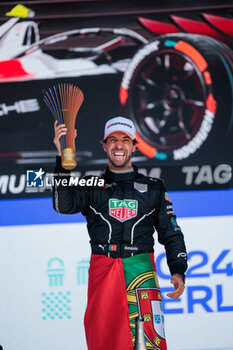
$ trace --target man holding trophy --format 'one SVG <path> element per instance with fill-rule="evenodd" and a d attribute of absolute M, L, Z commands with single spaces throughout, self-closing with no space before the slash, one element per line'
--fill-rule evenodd
<path fill-rule="evenodd" d="M 133 165 L 131 159 L 136 149 L 136 130 L 132 121 L 123 117 L 116 117 L 106 122 L 102 144 L 108 158 L 108 166 L 102 177 L 105 183 L 104 187 L 92 186 L 70 186 L 55 185 L 53 192 L 53 203 L 55 211 L 65 214 L 69 214 L 81 212 L 86 218 L 92 252 L 89 271 L 88 302 L 84 321 L 88 350 L 133 350 L 135 343 L 136 318 L 144 317 L 145 345 L 140 349 L 167 349 L 164 330 L 164 321 L 162 301 L 154 261 L 154 242 L 153 233 L 157 230 L 159 242 L 165 246 L 168 265 L 171 273 L 171 282 L 175 289 L 168 296 L 176 299 L 184 292 L 184 275 L 187 268 L 187 256 L 182 232 L 176 221 L 171 202 L 162 180 L 144 176 L 138 172 L 137 167 Z M 62 178 L 65 172 L 70 172 L 62 167 L 61 157 L 62 153 L 60 139 L 68 134 L 66 124 L 55 121 L 54 127 L 55 131 L 54 142 L 58 151 L 55 173 L 57 177 Z"/>
<path fill-rule="evenodd" d="M 161 296 L 154 263 L 153 247 L 154 243 L 153 235 L 155 227 L 158 234 L 158 241 L 165 246 L 168 264 L 172 276 L 170 281 L 176 289 L 167 295 L 172 298 L 178 298 L 184 290 L 184 274 L 187 267 L 185 246 L 182 233 L 176 222 L 175 214 L 172 210 L 172 204 L 161 180 L 147 177 L 138 173 L 137 168 L 132 165 L 131 158 L 136 149 L 135 128 L 131 120 L 121 117 L 117 117 L 106 122 L 103 143 L 103 148 L 108 158 L 108 167 L 102 177 L 105 181 L 105 186 L 101 188 L 72 186 L 68 187 L 56 186 L 53 192 L 54 207 L 57 212 L 70 214 L 82 211 L 87 220 L 92 252 L 89 273 L 88 304 L 85 316 L 85 325 L 86 337 L 89 350 L 109 349 L 114 350 L 132 350 L 135 339 L 135 319 L 140 315 L 145 317 L 146 348 L 166 350 Z M 61 165 L 61 155 L 60 138 L 66 135 L 67 129 L 64 124 L 59 124 L 56 120 L 54 142 L 58 150 L 57 163 L 55 173 L 61 174 L 65 172 Z M 160 319 L 160 323 L 153 327 L 153 318 L 155 314 Z"/>

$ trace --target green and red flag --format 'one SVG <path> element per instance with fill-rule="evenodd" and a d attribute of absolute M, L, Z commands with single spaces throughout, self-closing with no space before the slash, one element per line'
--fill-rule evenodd
<path fill-rule="evenodd" d="M 89 273 L 88 304 L 84 320 L 88 350 L 100 350 L 104 349 L 119 350 L 132 350 L 135 342 L 135 320 L 139 315 L 144 317 L 144 321 L 145 337 L 147 349 L 167 350 L 164 329 L 164 320 L 162 300 L 154 264 L 154 254 L 146 253 L 123 259 L 119 258 L 110 258 L 103 255 L 92 255 L 90 265 Z"/>

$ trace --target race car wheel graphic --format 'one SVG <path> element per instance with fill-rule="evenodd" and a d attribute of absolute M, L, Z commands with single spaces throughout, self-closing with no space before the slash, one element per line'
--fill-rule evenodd
<path fill-rule="evenodd" d="M 232 71 L 226 56 L 231 54 L 226 49 L 225 45 L 205 36 L 186 34 L 170 34 L 162 36 L 148 43 L 138 50 L 129 65 L 123 77 L 120 90 L 120 100 L 124 113 L 134 120 L 137 130 L 138 148 L 142 153 L 151 158 L 179 160 L 187 158 L 198 150 L 208 137 L 214 125 L 218 125 L 216 114 L 220 115 L 224 110 L 224 119 L 220 126 L 226 128 L 225 121 L 225 115 L 229 115 L 228 124 L 232 110 Z"/>
<path fill-rule="evenodd" d="M 233 128 L 233 52 L 228 46 L 223 43 L 213 39 L 213 38 L 208 37 L 208 41 L 212 44 L 214 48 L 219 50 L 219 56 L 223 63 L 228 74 L 229 81 L 230 87 L 229 92 L 228 90 L 229 95 L 227 103 L 231 104 L 230 105 L 230 109 L 228 114 L 229 116 L 229 122 L 224 131 L 226 131 L 224 135 L 228 137 Z M 222 88 L 224 88 L 223 85 Z"/>

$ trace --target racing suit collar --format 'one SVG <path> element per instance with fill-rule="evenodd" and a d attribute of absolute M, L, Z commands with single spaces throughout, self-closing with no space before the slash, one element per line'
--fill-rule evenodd
<path fill-rule="evenodd" d="M 104 177 L 108 180 L 115 181 L 113 182 L 122 181 L 130 181 L 134 180 L 137 176 L 138 174 L 138 170 L 136 166 L 134 164 L 133 166 L 133 172 L 129 172 L 120 174 L 121 173 L 116 173 L 112 172 L 109 168 L 107 168 L 104 174 Z"/>

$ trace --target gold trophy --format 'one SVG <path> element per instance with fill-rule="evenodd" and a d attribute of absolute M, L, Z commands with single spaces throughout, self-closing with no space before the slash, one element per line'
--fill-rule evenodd
<path fill-rule="evenodd" d="M 47 106 L 50 110 L 59 124 L 65 124 L 67 129 L 67 133 L 60 138 L 61 150 L 62 166 L 64 169 L 71 170 L 75 168 L 77 164 L 76 161 L 75 138 L 75 122 L 77 114 L 84 100 L 84 96 L 82 90 L 76 86 L 71 84 L 65 83 L 60 83 L 62 84 L 57 84 L 45 91 L 44 100 Z"/>

